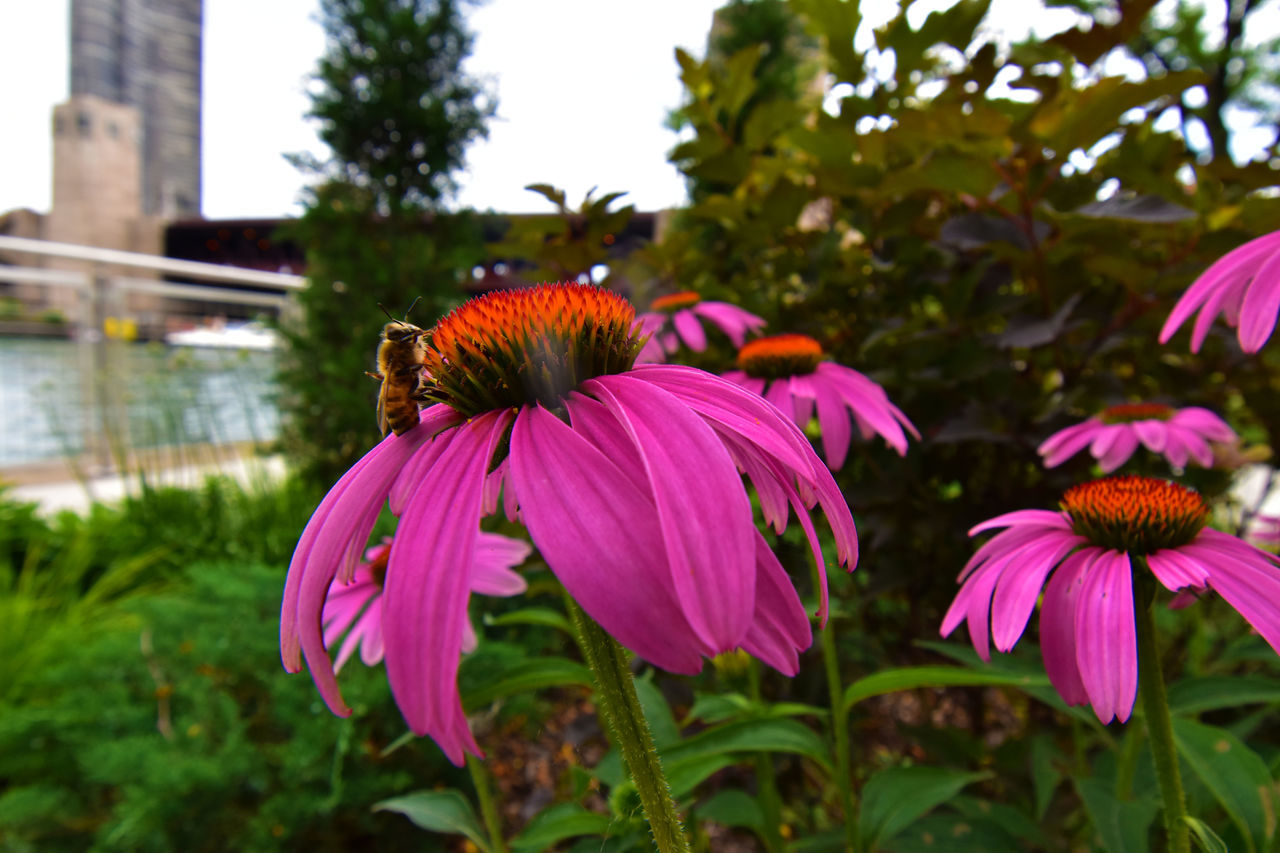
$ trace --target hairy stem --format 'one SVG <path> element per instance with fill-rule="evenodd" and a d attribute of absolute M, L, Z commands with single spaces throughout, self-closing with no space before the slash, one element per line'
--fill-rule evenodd
<path fill-rule="evenodd" d="M 613 741 L 619 748 L 635 785 L 659 853 L 688 853 L 690 848 L 637 695 L 626 651 L 570 598 L 568 608 L 578 634 L 579 643 L 595 681 L 597 704 Z"/>

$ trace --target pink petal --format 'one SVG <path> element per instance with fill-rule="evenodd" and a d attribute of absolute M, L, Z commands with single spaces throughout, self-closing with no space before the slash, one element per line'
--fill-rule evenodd
<path fill-rule="evenodd" d="M 1165 422 L 1157 420 L 1138 420 L 1129 425 L 1136 436 L 1146 448 L 1155 453 L 1163 453 L 1168 437 Z"/>
<path fill-rule="evenodd" d="M 817 413 L 822 436 L 823 451 L 829 467 L 833 470 L 839 470 L 845 463 L 852 435 L 852 426 L 849 413 L 842 398 L 834 388 L 827 387 L 825 383 L 815 383 Z"/>
<path fill-rule="evenodd" d="M 1069 531 L 1073 530 L 1067 516 L 1063 512 L 1033 509 L 1015 511 L 999 515 L 972 527 L 967 533 L 971 537 L 987 530 L 1004 527 L 1027 526 L 1041 526 Z"/>
<path fill-rule="evenodd" d="M 1183 554 L 1177 549 L 1162 549 L 1146 555 L 1145 559 L 1152 573 L 1160 583 L 1172 592 L 1176 592 L 1189 588 L 1205 588 L 1209 575 L 1207 568 L 1198 561 Z"/>
<path fill-rule="evenodd" d="M 1130 429 L 1125 429 L 1114 432 L 1106 451 L 1098 453 L 1098 441 L 1091 449 L 1103 471 L 1108 473 L 1119 467 L 1132 456 L 1139 443 L 1136 433 Z"/>
<path fill-rule="evenodd" d="M 1196 432 L 1208 440 L 1220 442 L 1233 442 L 1238 436 L 1224 420 L 1209 410 L 1199 407 L 1189 407 L 1178 410 L 1168 423 Z"/>
<path fill-rule="evenodd" d="M 1090 547 L 1069 555 L 1051 576 L 1046 586 L 1041 608 L 1039 625 L 1042 657 L 1051 682 L 1068 706 L 1084 704 L 1088 698 L 1077 662 L 1076 610 L 1084 575 L 1103 552 L 1099 549 Z"/>
<path fill-rule="evenodd" d="M 751 627 L 742 643 L 743 649 L 788 676 L 793 676 L 799 672 L 799 653 L 812 644 L 812 633 L 807 615 L 791 580 L 762 536 L 756 535 L 757 594 Z"/>
<path fill-rule="evenodd" d="M 995 647 L 1002 652 L 1010 651 L 1022 635 L 1048 575 L 1078 544 L 1074 537 L 1065 537 L 1056 533 L 1019 551 L 1016 558 L 1017 566 L 1005 571 L 996 587 L 992 603 L 992 637 Z"/>
<path fill-rule="evenodd" d="M 710 321 L 729 337 L 735 346 L 740 347 L 745 343 L 745 336 L 748 331 L 758 331 L 765 326 L 765 320 L 735 305 L 718 301 L 701 301 L 690 309 L 700 316 Z"/>
<path fill-rule="evenodd" d="M 1190 546 L 1184 546 L 1181 550 L 1184 555 L 1202 564 L 1209 574 L 1209 585 L 1243 616 L 1276 651 L 1280 654 L 1280 573 L 1275 557 L 1235 538 L 1206 528 Z"/>
<path fill-rule="evenodd" d="M 757 455 L 784 470 L 804 500 L 803 506 L 812 507 L 815 502 L 821 506 L 834 537 L 838 561 L 852 569 L 857 565 L 858 549 L 856 529 L 848 505 L 826 466 L 818 458 L 803 433 L 774 407 L 759 397 L 718 377 L 683 366 L 665 365 L 634 369 L 629 375 L 657 385 L 673 394 L 696 412 L 722 436 L 737 435 L 744 441 L 742 452 L 746 452 L 749 445 Z"/>
<path fill-rule="evenodd" d="M 453 431 L 451 440 L 408 501 L 391 548 L 383 600 L 387 675 L 397 704 L 414 733 L 430 735 L 455 765 L 462 765 L 465 752 L 482 755 L 467 727 L 456 682 L 470 587 L 470 570 L 474 560 L 486 473 L 494 451 L 511 418 L 509 410 L 481 414 Z"/>
<path fill-rule="evenodd" d="M 429 430 L 413 429 L 400 436 L 389 435 L 353 466 L 324 498 L 304 530 L 292 558 L 284 589 L 280 627 L 282 660 L 287 671 L 299 672 L 304 655 L 316 685 L 329 708 L 336 714 L 346 717 L 350 712 L 341 697 L 323 639 L 321 627 L 323 607 L 330 585 L 336 575 L 350 578 L 393 481 L 410 457 L 431 437 Z"/>
<path fill-rule="evenodd" d="M 794 406 L 794 421 L 802 430 L 806 428 L 812 419 L 814 412 L 814 401 L 817 393 L 815 389 L 812 375 L 797 375 L 789 378 L 788 382 L 791 396 Z"/>
<path fill-rule="evenodd" d="M 1272 245 L 1273 254 L 1263 262 L 1252 276 L 1252 280 L 1244 294 L 1238 328 L 1238 336 L 1242 349 L 1249 354 L 1257 352 L 1274 331 L 1280 309 L 1280 246 Z"/>
<path fill-rule="evenodd" d="M 1038 454 L 1045 456 L 1060 456 L 1065 459 L 1089 444 L 1096 436 L 1097 428 L 1102 424 L 1095 418 L 1091 418 L 1083 422 L 1063 429 L 1055 433 L 1045 440 L 1037 449 Z M 1074 449 L 1060 454 L 1059 450 L 1069 445 Z"/>
<path fill-rule="evenodd" d="M 620 374 L 584 381 L 582 389 L 602 400 L 631 439 L 634 449 L 643 462 L 665 544 L 675 594 L 693 631 L 717 653 L 736 648 L 749 627 L 755 598 L 755 545 L 751 506 L 734 463 L 712 429 L 674 396 L 651 384 Z"/>
<path fill-rule="evenodd" d="M 1137 691 L 1137 648 L 1131 568 L 1128 553 L 1103 551 L 1084 575 L 1075 614 L 1076 655 L 1077 665 L 1091 704 L 1100 721 L 1108 724 L 1114 717 L 1125 723 L 1131 714 Z"/>
<path fill-rule="evenodd" d="M 672 316 L 673 327 L 687 346 L 695 352 L 704 352 L 707 346 L 706 336 L 701 324 L 693 312 L 688 309 L 683 309 L 675 312 Z"/>
<path fill-rule="evenodd" d="M 905 419 L 892 405 L 882 387 L 853 369 L 829 362 L 825 362 L 817 367 L 817 374 L 836 391 L 855 414 L 865 421 L 901 455 L 905 455 L 907 443 L 901 427 L 895 418 L 895 413 Z"/>
<path fill-rule="evenodd" d="M 527 583 L 521 574 L 512 571 L 511 567 L 522 563 L 532 552 L 532 548 L 527 542 L 493 533 L 479 532 L 474 559 L 471 569 L 471 591 L 483 595 L 507 597 L 524 592 L 527 588 Z"/>
<path fill-rule="evenodd" d="M 791 394 L 789 382 L 785 379 L 775 379 L 769 383 L 764 394 L 764 398 L 795 423 L 795 414 L 796 408 Z M 798 427 L 802 425 L 797 423 Z"/>
<path fill-rule="evenodd" d="M 525 522 L 534 543 L 573 599 L 611 635 L 651 663 L 673 672 L 692 674 L 701 670 L 701 653 L 706 649 L 688 625 L 674 594 L 655 506 L 649 496 L 637 490 L 617 466 L 588 441 L 543 408 L 522 409 L 511 435 L 511 475 L 525 511 Z"/>

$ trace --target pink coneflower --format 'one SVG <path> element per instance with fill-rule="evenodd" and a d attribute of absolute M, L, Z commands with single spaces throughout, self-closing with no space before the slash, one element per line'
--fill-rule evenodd
<path fill-rule="evenodd" d="M 856 370 L 825 360 L 821 346 L 814 338 L 797 334 L 785 334 L 752 340 L 740 349 L 737 359 L 739 370 L 725 372 L 724 377 L 764 397 L 792 418 L 802 428 L 808 425 L 816 410 L 828 465 L 834 470 L 841 468 L 846 460 L 852 432 L 850 413 L 864 440 L 877 433 L 902 456 L 907 452 L 907 440 L 903 428 L 918 440 L 921 436 L 904 414 L 892 404 L 883 388 Z"/>
<path fill-rule="evenodd" d="M 356 650 L 360 649 L 362 662 L 372 667 L 383 659 L 382 596 L 392 539 L 388 536 L 382 543 L 371 548 L 365 553 L 365 561 L 356 566 L 353 576 L 347 584 L 337 577 L 332 581 L 322 611 L 325 647 L 330 649 L 346 634 L 333 665 L 336 674 Z M 528 584 L 511 568 L 525 560 L 532 550 L 528 543 L 493 533 L 480 532 L 471 570 L 471 592 L 492 596 L 513 596 L 526 590 Z M 466 622 L 461 652 L 474 651 L 478 641 L 471 624 Z"/>
<path fill-rule="evenodd" d="M 1043 587 L 1040 622 L 1041 649 L 1047 675 L 1067 704 L 1091 704 L 1100 721 L 1128 720 L 1135 700 L 1138 671 L 1135 630 L 1134 570 L 1152 576 L 1170 591 L 1216 591 L 1280 652 L 1280 559 L 1234 537 L 1206 527 L 1210 511 L 1198 493 L 1172 482 L 1137 476 L 1121 476 L 1081 484 L 1066 491 L 1059 511 L 1025 510 L 1004 514 L 973 527 L 969 535 L 1006 527 L 976 551 L 959 576 L 962 587 L 944 619 L 940 632 L 945 636 L 966 620 L 972 643 L 983 660 L 989 660 L 989 638 L 1004 653 L 1018 642 Z"/>
<path fill-rule="evenodd" d="M 822 570 L 821 547 L 808 510 L 820 504 L 834 533 L 838 562 L 856 564 L 856 533 L 846 504 L 831 476 L 796 426 L 764 400 L 723 379 L 689 367 L 672 365 L 632 366 L 639 347 L 632 306 L 615 294 L 592 286 L 561 284 L 484 295 L 451 312 L 428 333 L 424 393 L 434 404 L 423 410 L 418 426 L 383 440 L 346 474 L 323 500 L 300 538 L 286 580 L 281 621 L 282 658 L 288 670 L 299 671 L 304 656 L 321 694 L 334 713 L 347 715 L 321 633 L 322 607 L 333 578 L 349 579 L 383 504 L 401 518 L 389 555 L 382 606 L 386 670 L 398 705 L 415 733 L 431 735 L 454 763 L 479 750 L 467 726 L 456 684 L 480 521 L 502 504 L 506 517 L 522 521 L 544 560 L 580 606 L 618 641 L 655 665 L 677 673 L 697 673 L 703 658 L 741 647 L 788 675 L 798 671 L 798 654 L 812 642 L 808 619 L 792 582 L 756 528 L 739 469 L 755 484 L 765 520 L 780 532 L 794 509 Z M 826 617 L 826 585 L 821 583 L 819 616 Z"/>
<path fill-rule="evenodd" d="M 705 301 L 694 291 L 682 291 L 657 298 L 652 301 L 650 311 L 639 315 L 637 322 L 640 334 L 651 336 L 636 359 L 640 363 L 655 363 L 665 361 L 665 355 L 677 351 L 681 342 L 697 353 L 704 351 L 708 344 L 701 320 L 707 321 L 724 333 L 736 347 L 742 346 L 749 332 L 758 333 L 765 325 L 764 319 L 732 304 L 718 301 Z"/>
<path fill-rule="evenodd" d="M 1103 471 L 1109 473 L 1127 461 L 1140 443 L 1153 452 L 1162 454 L 1173 467 L 1182 469 L 1191 458 L 1204 467 L 1213 467 L 1213 452 L 1208 442 L 1233 442 L 1237 434 L 1220 418 L 1205 408 L 1193 407 L 1178 409 L 1159 403 L 1115 404 L 1081 423 L 1061 430 L 1044 441 L 1038 449 L 1046 467 L 1056 467 L 1087 446 Z"/>
<path fill-rule="evenodd" d="M 1160 342 L 1165 344 L 1191 315 L 1199 311 L 1192 333 L 1191 350 L 1198 352 L 1215 317 L 1221 312 L 1229 326 L 1237 327 L 1240 346 L 1247 353 L 1257 352 L 1274 331 L 1280 309 L 1280 230 L 1250 241 L 1223 256 L 1209 267 L 1183 294 L 1168 317 L 1159 335 Z"/>

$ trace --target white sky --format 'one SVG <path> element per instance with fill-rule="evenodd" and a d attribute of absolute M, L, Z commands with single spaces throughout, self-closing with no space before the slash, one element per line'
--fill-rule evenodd
<path fill-rule="evenodd" d="M 472 11 L 468 24 L 477 35 L 469 70 L 494 82 L 500 107 L 487 141 L 472 145 L 459 204 L 508 212 L 548 210 L 547 202 L 522 188 L 537 181 L 564 188 L 575 205 L 588 189 L 630 192 L 625 200 L 646 211 L 684 203 L 684 182 L 664 157 L 677 139 L 662 123 L 682 97 L 673 48 L 680 46 L 702 55 L 713 10 L 725 0 L 491 0 Z M 314 18 L 318 0 L 205 0 L 203 213 L 209 218 L 266 217 L 294 214 L 302 178 L 283 158 L 282 153 L 308 150 L 323 156 L 323 148 L 303 116 L 307 108 L 306 80 L 323 48 L 323 35 Z M 0 212 L 22 206 L 47 212 L 51 194 L 51 109 L 68 95 L 68 0 L 0 0 Z M 1036 0 L 994 0 L 990 19 L 1007 33 L 1045 35 L 1071 25 L 1071 12 L 1046 13 Z M 894 0 L 863 0 L 864 24 L 874 25 L 892 16 Z M 913 25 L 930 10 L 951 5 L 955 0 L 922 0 L 912 6 Z M 1276 31 L 1279 3 L 1264 3 L 1268 32 Z M 861 49 L 870 44 L 870 26 L 863 26 L 856 41 Z"/>
<path fill-rule="evenodd" d="M 496 82 L 500 113 L 490 125 L 490 138 L 468 150 L 468 173 L 459 204 L 508 212 L 547 210 L 547 202 L 522 187 L 540 181 L 564 188 L 575 205 L 593 185 L 602 192 L 627 190 L 626 200 L 646 211 L 679 204 L 684 200 L 683 182 L 664 156 L 677 140 L 662 122 L 682 96 L 673 49 L 679 45 L 701 56 L 712 14 L 723 0 L 650 0 L 644 3 L 589 0 L 491 0 L 470 13 L 469 23 L 477 38 L 469 69 Z M 282 157 L 283 152 L 324 149 L 303 117 L 308 105 L 304 86 L 324 46 L 314 0 L 205 0 L 203 213 L 210 218 L 292 215 L 302 178 Z M 51 109 L 68 96 L 68 0 L 0 0 L 0 212 L 22 206 L 47 212 L 51 196 Z"/>

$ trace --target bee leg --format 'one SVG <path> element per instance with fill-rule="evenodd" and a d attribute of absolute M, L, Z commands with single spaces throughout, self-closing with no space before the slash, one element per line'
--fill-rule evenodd
<path fill-rule="evenodd" d="M 365 371 L 365 375 L 377 381 L 383 381 L 384 378 L 382 374 Z"/>

